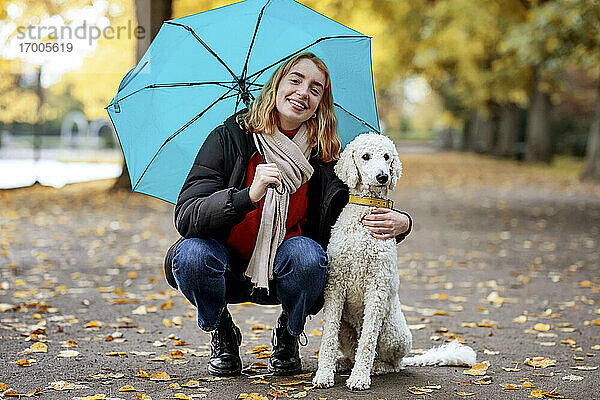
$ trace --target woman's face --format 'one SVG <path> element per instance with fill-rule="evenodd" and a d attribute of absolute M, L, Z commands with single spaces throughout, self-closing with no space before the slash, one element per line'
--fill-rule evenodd
<path fill-rule="evenodd" d="M 278 113 L 280 128 L 286 130 L 292 130 L 297 128 L 314 114 L 319 104 L 324 92 L 326 79 L 325 75 L 316 65 L 313 61 L 304 58 L 299 60 L 281 80 L 277 89 L 276 98 L 276 108 Z"/>

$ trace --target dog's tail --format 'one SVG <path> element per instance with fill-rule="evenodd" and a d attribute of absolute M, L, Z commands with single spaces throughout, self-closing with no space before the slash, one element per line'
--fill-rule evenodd
<path fill-rule="evenodd" d="M 476 352 L 470 347 L 459 343 L 458 338 L 449 343 L 446 343 L 436 348 L 432 348 L 423 354 L 418 355 L 411 357 L 406 357 L 402 359 L 402 367 L 411 366 L 447 365 L 454 365 L 458 366 L 463 365 L 473 366 L 476 362 Z"/>

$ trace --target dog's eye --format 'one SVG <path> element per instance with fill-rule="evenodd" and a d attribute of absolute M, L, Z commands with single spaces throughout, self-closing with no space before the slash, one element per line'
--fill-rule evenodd
<path fill-rule="evenodd" d="M 389 156 L 387 153 L 385 154 L 384 155 L 384 160 L 388 161 L 390 157 Z"/>
<path fill-rule="evenodd" d="M 368 161 L 370 158 L 371 157 L 370 154 L 366 153 L 362 156 L 362 158 L 363 160 Z"/>

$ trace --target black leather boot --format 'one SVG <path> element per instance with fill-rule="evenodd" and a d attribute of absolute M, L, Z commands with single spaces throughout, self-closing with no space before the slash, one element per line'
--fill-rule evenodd
<path fill-rule="evenodd" d="M 226 307 L 221 315 L 217 329 L 211 335 L 211 355 L 208 364 L 208 372 L 213 375 L 218 376 L 234 376 L 241 374 L 242 364 L 239 352 L 239 348 L 242 338 L 240 330 L 233 322 Z"/>
<path fill-rule="evenodd" d="M 298 374 L 302 370 L 299 352 L 299 346 L 298 337 L 290 334 L 287 328 L 287 317 L 285 313 L 281 313 L 276 326 L 273 330 L 273 335 L 272 339 L 273 351 L 268 363 L 268 371 L 276 375 L 282 376 Z"/>

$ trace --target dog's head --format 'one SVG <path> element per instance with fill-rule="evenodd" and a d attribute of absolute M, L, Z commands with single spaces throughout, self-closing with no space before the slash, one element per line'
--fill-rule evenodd
<path fill-rule="evenodd" d="M 358 136 L 349 143 L 342 152 L 340 158 L 335 167 L 335 174 L 351 189 L 360 189 L 361 187 L 386 187 L 387 189 L 394 190 L 397 182 L 402 173 L 402 165 L 399 159 L 397 151 L 392 141 L 384 135 L 373 133 L 366 133 Z"/>

